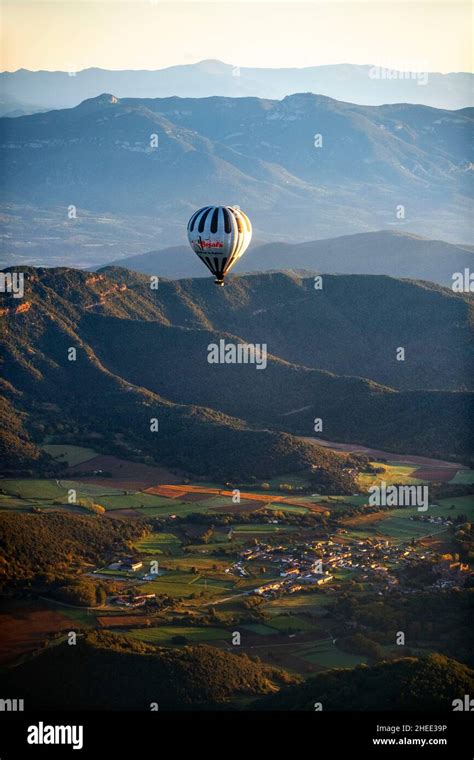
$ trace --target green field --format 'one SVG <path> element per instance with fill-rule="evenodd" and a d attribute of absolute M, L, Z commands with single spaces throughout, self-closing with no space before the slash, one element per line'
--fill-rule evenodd
<path fill-rule="evenodd" d="M 457 471 L 455 476 L 450 482 L 457 484 L 474 484 L 474 470 L 461 470 Z"/>
<path fill-rule="evenodd" d="M 270 504 L 265 505 L 265 509 L 277 512 L 290 513 L 304 514 L 308 513 L 308 509 L 302 506 L 289 505 L 284 503 L 275 502 Z"/>
<path fill-rule="evenodd" d="M 250 623 L 241 626 L 244 630 L 261 635 L 275 635 L 278 633 L 277 629 L 269 626 L 262 623 Z"/>
<path fill-rule="evenodd" d="M 360 495 L 351 495 L 343 496 L 337 497 L 339 496 L 333 497 L 336 501 L 344 505 L 356 506 L 360 506 L 367 503 L 367 495 L 364 494 Z"/>
<path fill-rule="evenodd" d="M 209 512 L 209 508 L 202 506 L 202 502 L 192 503 L 188 503 L 173 499 L 164 497 L 155 497 L 163 500 L 161 501 L 158 507 L 154 507 L 150 509 L 150 513 L 146 516 L 160 516 L 165 517 L 175 514 L 180 517 L 187 516 L 194 513 L 204 513 Z M 147 512 L 149 508 L 146 508 L 142 511 Z M 151 512 L 153 509 L 153 515 Z"/>
<path fill-rule="evenodd" d="M 136 492 L 126 495 L 121 492 L 117 491 L 117 493 L 105 495 L 100 497 L 100 503 L 108 510 L 131 509 L 150 508 L 154 508 L 162 506 L 169 506 L 170 500 L 163 497 L 145 494 L 140 492 Z"/>
<path fill-rule="evenodd" d="M 62 487 L 68 490 L 73 489 L 77 491 L 78 496 L 82 496 L 105 499 L 107 496 L 114 497 L 123 495 L 123 491 L 124 490 L 110 487 L 107 483 L 107 479 L 103 478 L 103 484 L 98 485 L 62 479 L 59 481 Z"/>
<path fill-rule="evenodd" d="M 169 508 L 164 506 L 156 506 L 140 508 L 134 510 L 144 519 L 159 517 L 163 517 L 168 516 Z M 175 512 L 171 512 L 171 514 L 175 514 Z"/>
<path fill-rule="evenodd" d="M 193 584 L 195 588 L 199 587 L 202 590 L 209 589 L 224 594 L 232 591 L 234 587 L 234 583 L 230 580 L 219 578 L 214 578 L 206 576 L 207 577 L 202 577 Z"/>
<path fill-rule="evenodd" d="M 382 512 L 384 516 L 371 522 L 356 524 L 352 527 L 348 527 L 351 537 L 362 539 L 368 536 L 385 536 L 396 540 L 407 541 L 425 536 L 435 535 L 448 530 L 445 525 L 409 519 L 414 516 L 437 517 L 445 516 L 454 519 L 458 514 L 474 515 L 474 505 L 471 497 L 458 497 L 442 500 L 439 505 L 430 505 L 426 512 L 419 512 L 417 507 L 396 508 Z M 454 509 L 449 508 L 455 503 Z"/>
<path fill-rule="evenodd" d="M 156 580 L 148 582 L 139 587 L 139 591 L 146 593 L 167 594 L 172 597 L 179 597 L 188 598 L 200 590 L 195 588 L 194 589 L 193 584 L 201 576 L 188 573 L 174 571 L 165 574 Z"/>
<path fill-rule="evenodd" d="M 424 522 L 412 521 L 405 517 L 400 516 L 396 511 L 391 510 L 389 517 L 376 523 L 378 533 L 385 535 L 396 540 L 406 541 L 412 538 L 418 538 L 422 536 L 435 535 L 447 530 L 447 526 Z"/>
<path fill-rule="evenodd" d="M 292 614 L 299 612 L 310 612 L 314 615 L 319 613 L 322 609 L 324 611 L 332 605 L 331 597 L 325 593 L 297 593 L 277 599 L 271 600 L 265 604 L 264 609 L 265 615 L 272 615 L 279 616 L 284 612 L 288 612 Z"/>
<path fill-rule="evenodd" d="M 97 456 L 98 455 L 96 451 L 90 448 L 57 444 L 46 444 L 40 447 L 53 458 L 66 463 L 70 466 L 81 464 Z"/>
<path fill-rule="evenodd" d="M 210 572 L 223 573 L 230 563 L 231 559 L 221 559 L 217 556 L 203 556 L 192 554 L 186 552 L 179 557 L 166 559 L 166 567 L 172 569 L 177 569 L 178 565 L 181 570 L 190 570 L 195 567 L 199 573 Z"/>
<path fill-rule="evenodd" d="M 109 487 L 106 480 L 99 486 L 77 482 L 73 480 L 33 479 L 21 479 L 17 480 L 5 479 L 0 482 L 0 488 L 4 493 L 2 494 L 5 507 L 21 506 L 20 498 L 24 505 L 57 507 L 64 506 L 73 508 L 74 505 L 68 505 L 68 491 L 75 490 L 77 502 L 82 499 L 92 500 L 108 509 L 131 508 L 145 502 L 153 506 L 159 502 L 155 500 L 162 497 L 145 496 L 139 493 L 124 495 L 122 490 Z M 169 503 L 170 500 L 162 500 Z"/>
<path fill-rule="evenodd" d="M 214 641 L 218 639 L 230 639 L 230 635 L 228 632 L 218 628 L 170 626 L 160 626 L 147 628 L 133 629 L 126 632 L 126 636 L 137 640 L 164 646 L 172 645 L 172 638 L 179 636 L 184 636 L 191 643 L 197 643 L 209 641 Z"/>
<path fill-rule="evenodd" d="M 414 484 L 423 483 L 423 481 L 412 476 L 418 467 L 411 465 L 391 464 L 376 462 L 369 463 L 376 467 L 383 467 L 385 472 L 376 474 L 368 473 L 363 473 L 358 476 L 358 482 L 362 488 L 366 489 L 370 486 L 379 484 L 383 481 L 388 484 Z"/>
<path fill-rule="evenodd" d="M 468 520 L 472 521 L 474 518 L 474 495 L 465 495 L 467 496 L 451 497 L 440 500 L 439 506 L 430 507 L 428 514 L 435 516 L 442 515 L 447 517 L 453 519 L 462 514 L 467 516 Z M 450 508 L 454 505 L 454 509 Z"/>
<path fill-rule="evenodd" d="M 268 524 L 266 523 L 256 523 L 252 524 L 237 525 L 233 526 L 234 533 L 241 534 L 271 533 L 286 532 L 292 532 L 297 529 L 293 526 Z"/>
<path fill-rule="evenodd" d="M 432 532 L 430 528 L 437 529 L 440 527 L 435 524 L 409 521 L 408 517 L 420 515 L 428 517 L 446 517 L 452 520 L 456 519 L 460 515 L 464 515 L 471 521 L 474 517 L 474 495 L 465 495 L 467 496 L 450 497 L 442 499 L 436 504 L 430 504 L 428 510 L 420 513 L 416 507 L 400 508 L 391 510 L 384 513 L 390 518 L 394 517 L 407 520 L 409 526 L 420 525 L 425 527 L 427 533 Z M 385 523 L 385 521 L 376 523 L 379 526 Z"/>
<path fill-rule="evenodd" d="M 166 554 L 175 554 L 181 551 L 181 541 L 174 534 L 168 533 L 162 533 L 154 532 L 143 538 L 135 544 L 136 550 L 142 553 L 155 555 Z"/>
<path fill-rule="evenodd" d="M 13 480 L 11 479 L 0 480 L 0 487 L 3 492 L 12 496 L 32 501 L 37 500 L 52 500 L 62 498 L 67 499 L 67 492 L 66 488 L 59 486 L 56 480 L 26 479 Z"/>
<path fill-rule="evenodd" d="M 353 668 L 358 665 L 363 663 L 367 663 L 368 659 L 363 655 L 348 653 L 341 650 L 333 643 L 331 639 L 327 639 L 314 643 L 301 645 L 297 652 L 298 656 L 306 661 L 319 666 L 324 669 L 341 668 Z"/>
<path fill-rule="evenodd" d="M 233 505 L 230 497 L 215 497 L 199 502 L 184 502 L 158 495 L 136 491 L 124 494 L 124 489 L 114 488 L 108 485 L 106 477 L 99 485 L 78 482 L 73 480 L 7 479 L 1 481 L 0 488 L 3 492 L 0 496 L 1 500 L 0 509 L 22 509 L 29 506 L 41 506 L 40 501 L 58 509 L 62 501 L 67 507 L 67 496 L 70 489 L 76 490 L 77 500 L 90 499 L 104 507 L 107 511 L 134 510 L 145 518 L 164 517 L 176 514 L 181 517 L 196 513 L 207 513 L 217 506 Z M 255 525 L 255 532 L 273 532 L 282 528 L 270 525 Z M 305 511 L 290 505 L 286 509 L 290 511 Z M 239 526 L 243 533 L 250 532 L 243 526 Z M 215 541 L 220 540 L 217 533 Z M 77 449 L 81 447 L 70 447 Z"/>
<path fill-rule="evenodd" d="M 210 579 L 207 580 L 200 575 L 187 572 L 175 571 L 165 572 L 165 574 L 156 580 L 148 582 L 138 588 L 144 593 L 168 594 L 171 597 L 180 597 L 188 599 L 194 595 L 196 596 L 211 597 L 219 596 L 228 591 L 231 592 L 234 584 L 230 581 L 224 585 Z"/>
<path fill-rule="evenodd" d="M 99 503 L 108 510 L 133 509 L 145 518 L 160 517 L 167 517 L 174 514 L 181 516 L 185 516 L 194 513 L 208 512 L 208 507 L 202 506 L 202 502 L 192 504 L 158 495 L 144 493 L 140 491 L 125 495 L 122 490 L 116 492 L 118 493 L 105 496 L 97 496 Z"/>
<path fill-rule="evenodd" d="M 268 622 L 269 626 L 276 629 L 281 632 L 285 633 L 288 632 L 292 633 L 297 632 L 305 632 L 314 630 L 314 626 L 310 621 L 303 617 L 289 614 L 291 615 L 283 615 L 271 616 Z"/>
<path fill-rule="evenodd" d="M 22 511 L 30 509 L 30 505 L 23 500 L 12 496 L 0 493 L 0 510 L 15 510 Z"/>
<path fill-rule="evenodd" d="M 268 481 L 271 489 L 278 489 L 281 484 L 287 484 L 292 486 L 295 488 L 301 487 L 305 488 L 310 485 L 309 479 L 303 476 L 299 476 L 292 474 L 277 476 Z M 299 492 L 294 491 L 295 494 Z"/>

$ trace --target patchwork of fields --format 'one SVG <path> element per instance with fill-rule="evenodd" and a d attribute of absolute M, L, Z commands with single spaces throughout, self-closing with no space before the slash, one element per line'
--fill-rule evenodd
<path fill-rule="evenodd" d="M 449 532 L 444 522 L 419 520 L 417 508 L 402 508 L 350 515 L 367 504 L 368 495 L 330 496 L 309 493 L 306 479 L 284 475 L 265 484 L 239 485 L 240 501 L 233 490 L 218 483 L 189 483 L 166 470 L 98 454 L 93 449 L 47 444 L 44 450 L 68 465 L 61 480 L 9 479 L 0 480 L 0 512 L 67 512 L 128 520 L 162 518 L 161 529 L 149 532 L 129 548 L 144 565 L 138 573 L 104 567 L 95 569 L 96 577 L 115 585 L 115 593 L 155 595 L 166 600 L 171 613 L 150 608 L 133 612 L 106 604 L 98 611 L 75 608 L 49 601 L 26 601 L 0 617 L 3 632 L 0 662 L 11 662 L 53 635 L 96 627 L 117 631 L 139 641 L 168 646 L 207 642 L 222 648 L 232 648 L 232 634 L 237 630 L 241 636 L 240 650 L 301 674 L 332 668 L 351 668 L 370 659 L 341 649 L 333 632 L 339 623 L 334 611 L 339 589 L 350 588 L 353 593 L 363 593 L 372 586 L 356 567 L 332 567 L 331 580 L 325 588 L 255 597 L 257 587 L 282 582 L 282 565 L 268 557 L 242 560 L 242 551 L 265 545 L 287 547 L 312 540 L 312 528 L 294 521 L 315 512 L 338 522 L 338 532 L 333 537 L 335 545 L 382 540 L 391 546 L 406 546 L 418 540 L 422 552 L 425 540 L 449 542 Z M 457 466 L 416 457 L 402 457 L 372 464 L 384 471 L 359 475 L 361 491 L 384 480 L 388 485 L 441 483 L 472 484 L 473 472 Z M 428 508 L 431 519 L 474 519 L 474 501 L 470 495 L 442 498 Z M 216 525 L 209 521 L 209 536 L 194 520 L 186 521 L 190 515 L 216 515 Z M 218 523 L 219 516 L 238 516 L 231 526 Z M 160 573 L 151 579 L 146 577 L 156 562 Z"/>

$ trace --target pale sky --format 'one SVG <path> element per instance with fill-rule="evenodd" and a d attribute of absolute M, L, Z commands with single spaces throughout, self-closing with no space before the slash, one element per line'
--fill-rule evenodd
<path fill-rule="evenodd" d="M 213 3 L 152 0 L 52 0 L 2 0 L 2 55 L 0 69 L 12 71 L 21 68 L 55 70 L 77 70 L 94 66 L 112 69 L 154 69 L 212 58 L 235 65 L 265 67 L 307 66 L 335 63 L 375 64 L 392 68 L 447 72 L 472 70 L 472 9 L 470 3 L 456 0 L 395 0 L 333 0 L 309 2 L 277 2 L 270 0 L 259 2 L 223 0 Z"/>

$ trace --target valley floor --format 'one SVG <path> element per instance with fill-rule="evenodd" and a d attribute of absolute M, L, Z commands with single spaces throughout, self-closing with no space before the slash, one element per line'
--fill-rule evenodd
<path fill-rule="evenodd" d="M 142 537 L 133 543 L 127 556 L 108 556 L 102 564 L 82 568 L 82 577 L 104 583 L 108 594 L 101 605 L 87 608 L 24 593 L 9 602 L 1 617 L 0 662 L 5 665 L 17 662 L 46 640 L 51 645 L 63 640 L 68 631 L 112 630 L 136 640 L 173 648 L 199 642 L 260 657 L 262 661 L 303 677 L 332 668 L 348 668 L 409 653 L 413 655 L 438 651 L 451 655 L 454 634 L 435 621 L 440 599 L 446 607 L 446 620 L 453 629 L 459 625 L 458 601 L 452 603 L 452 593 L 463 594 L 470 576 L 469 565 L 460 561 L 455 525 L 474 518 L 474 503 L 470 495 L 434 498 L 426 515 L 420 515 L 415 508 L 367 509 L 367 486 L 382 481 L 401 484 L 468 484 L 474 481 L 474 473 L 457 464 L 367 450 L 381 472 L 359 475 L 361 493 L 348 496 L 310 494 L 304 477 L 284 475 L 267 483 L 229 485 L 188 481 L 162 468 L 137 464 L 78 447 L 51 445 L 44 448 L 70 465 L 63 478 L 56 480 L 3 480 L 0 487 L 0 508 L 3 512 L 49 514 L 55 512 L 147 521 Z M 405 647 L 398 646 L 395 633 L 399 626 L 404 614 Z M 421 607 L 431 622 L 422 630 L 418 623 Z M 75 504 L 67 503 L 71 490 L 76 493 Z"/>

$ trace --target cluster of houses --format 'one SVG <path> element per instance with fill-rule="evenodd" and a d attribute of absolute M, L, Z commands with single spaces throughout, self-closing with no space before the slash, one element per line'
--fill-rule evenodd
<path fill-rule="evenodd" d="M 276 565 L 279 570 L 279 578 L 274 577 L 266 583 L 255 589 L 253 593 L 264 596 L 270 596 L 279 591 L 293 593 L 309 586 L 322 586 L 334 580 L 338 571 L 350 570 L 357 571 L 357 580 L 376 583 L 382 590 L 389 591 L 400 586 L 399 577 L 393 572 L 435 556 L 428 549 L 421 556 L 415 546 L 393 544 L 388 541 L 371 537 L 363 540 L 355 540 L 350 542 L 344 537 L 343 541 L 324 540 L 287 546 L 258 543 L 253 547 L 242 551 L 237 562 L 225 571 L 243 577 L 250 575 L 245 565 L 254 562 Z M 466 570 L 467 566 L 454 566 L 452 562 L 448 569 L 444 568 L 442 576 L 436 583 L 443 588 L 459 584 L 459 579 Z"/>
<path fill-rule="evenodd" d="M 446 589 L 451 588 L 458 588 L 463 586 L 468 578 L 471 574 L 469 565 L 458 561 L 453 561 L 448 559 L 444 559 L 432 566 L 433 571 L 437 577 L 433 585 L 438 588 Z"/>
<path fill-rule="evenodd" d="M 156 594 L 152 593 L 150 594 L 128 595 L 120 595 L 116 596 L 111 599 L 111 603 L 122 607 L 135 608 L 144 606 L 156 600 Z"/>
<path fill-rule="evenodd" d="M 321 559 L 315 556 L 314 548 L 306 544 L 301 547 L 272 546 L 267 544 L 258 544 L 251 549 L 244 550 L 241 554 L 240 563 L 255 561 L 259 562 L 277 564 L 280 570 L 280 578 L 269 582 L 255 589 L 254 593 L 265 596 L 270 595 L 281 589 L 289 593 L 294 593 L 307 585 L 320 586 L 325 584 L 334 578 L 330 571 L 323 568 Z"/>
<path fill-rule="evenodd" d="M 242 578 L 249 577 L 250 574 L 248 572 L 245 568 L 243 564 L 243 560 L 239 560 L 230 567 L 225 569 L 225 573 L 229 574 L 233 574 L 237 576 Z"/>
<path fill-rule="evenodd" d="M 424 522 L 449 527 L 453 525 L 453 521 L 447 517 L 443 516 L 438 516 L 416 515 L 409 518 L 410 520 L 415 521 Z"/>
<path fill-rule="evenodd" d="M 285 591 L 289 593 L 294 593 L 301 590 L 306 586 L 321 586 L 332 580 L 335 577 L 326 571 L 323 573 L 310 573 L 304 574 L 295 569 L 295 571 L 290 571 L 281 575 L 283 576 L 281 580 L 272 581 L 253 590 L 255 594 L 263 596 L 268 596 L 279 590 Z"/>
<path fill-rule="evenodd" d="M 373 536 L 362 539 L 351 538 L 343 528 L 331 539 L 315 540 L 287 545 L 283 544 L 275 545 L 257 541 L 253 547 L 243 549 L 233 563 L 225 569 L 226 573 L 244 579 L 253 577 L 252 567 L 254 563 L 266 567 L 271 566 L 271 579 L 249 592 L 264 597 L 270 597 L 279 592 L 291 594 L 304 589 L 325 586 L 343 575 L 343 571 L 355 571 L 354 580 L 376 584 L 380 594 L 397 588 L 403 593 L 416 593 L 416 589 L 405 583 L 399 571 L 405 567 L 413 567 L 424 561 L 434 561 L 435 555 L 429 548 L 422 553 L 414 545 L 398 544 Z M 431 565 L 435 577 L 433 587 L 442 589 L 463 587 L 469 574 L 469 566 L 448 558 Z M 157 573 L 145 573 L 143 562 L 130 558 L 111 563 L 107 569 L 136 574 L 144 581 L 156 580 Z M 123 607 L 138 607 L 152 603 L 156 598 L 155 594 L 130 594 L 115 597 L 112 602 Z M 432 523 L 453 524 L 447 518 L 422 516 L 418 518 Z"/>

